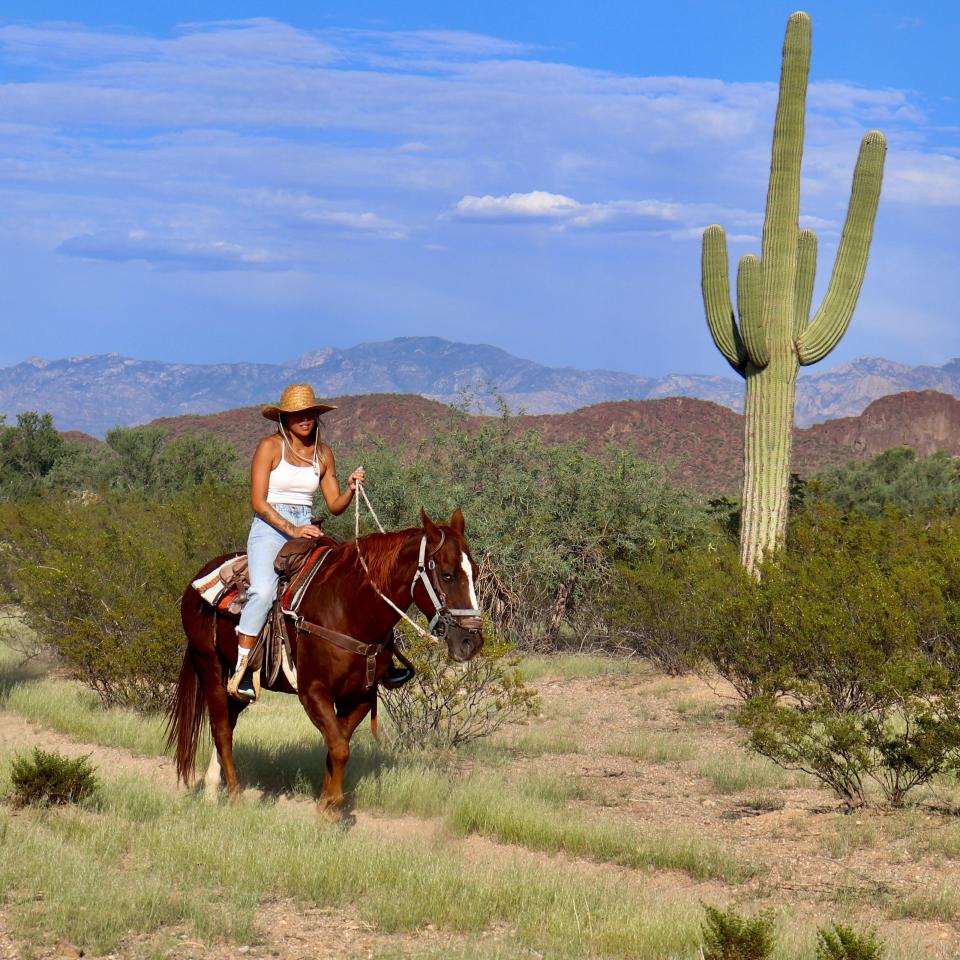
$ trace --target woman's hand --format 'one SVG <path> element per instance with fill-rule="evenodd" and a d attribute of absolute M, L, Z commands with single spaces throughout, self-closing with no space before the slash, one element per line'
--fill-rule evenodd
<path fill-rule="evenodd" d="M 350 476 L 348 481 L 349 489 L 352 491 L 356 491 L 358 484 L 363 485 L 365 482 L 365 469 L 361 466 L 356 469 Z"/>
<path fill-rule="evenodd" d="M 303 538 L 312 539 L 320 537 L 323 534 L 320 528 L 312 524 L 307 524 L 294 528 L 292 538 Z"/>

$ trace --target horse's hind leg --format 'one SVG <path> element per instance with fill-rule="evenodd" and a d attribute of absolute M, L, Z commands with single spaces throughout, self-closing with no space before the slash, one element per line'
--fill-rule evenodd
<path fill-rule="evenodd" d="M 204 792 L 208 799 L 215 799 L 221 782 L 222 770 L 219 758 L 219 750 L 214 746 L 211 750 L 210 760 L 203 780 L 204 786 Z"/>
<path fill-rule="evenodd" d="M 211 731 L 214 747 L 204 782 L 207 795 L 214 795 L 219 784 L 221 768 L 230 797 L 238 795 L 239 787 L 233 756 L 233 732 L 237 718 L 244 705 L 228 697 L 224 681 L 224 671 L 218 656 L 212 652 L 199 657 L 201 676 L 208 707 Z"/>

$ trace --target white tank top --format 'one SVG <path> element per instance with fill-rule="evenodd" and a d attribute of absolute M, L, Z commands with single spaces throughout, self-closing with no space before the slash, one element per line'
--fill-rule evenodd
<path fill-rule="evenodd" d="M 270 471 L 267 498 L 268 503 L 276 503 L 311 506 L 316 492 L 319 486 L 320 479 L 313 466 L 298 467 L 288 463 L 284 454 L 275 469 Z"/>

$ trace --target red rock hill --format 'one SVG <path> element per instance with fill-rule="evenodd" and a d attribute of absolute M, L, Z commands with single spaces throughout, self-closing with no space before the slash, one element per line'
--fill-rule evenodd
<path fill-rule="evenodd" d="M 646 459 L 667 465 L 678 482 L 703 493 L 737 493 L 740 482 L 743 447 L 743 416 L 710 401 L 679 397 L 654 400 L 600 403 L 568 413 L 517 417 L 518 429 L 537 429 L 549 443 L 579 441 L 595 451 L 610 442 L 630 446 Z M 803 476 L 853 460 L 868 459 L 891 447 L 910 446 L 922 455 L 941 450 L 960 457 L 960 399 L 932 391 L 899 393 L 873 402 L 861 415 L 829 421 L 795 432 L 794 469 Z M 363 446 L 376 441 L 411 446 L 439 430 L 461 423 L 474 426 L 486 418 L 468 417 L 448 406 L 414 395 L 367 395 L 333 399 L 339 408 L 323 417 L 325 439 L 349 457 L 361 455 Z M 261 417 L 258 408 L 242 408 L 211 415 L 168 418 L 153 421 L 175 435 L 206 430 L 233 441 L 247 458 L 260 438 L 271 431 L 271 425 Z"/>

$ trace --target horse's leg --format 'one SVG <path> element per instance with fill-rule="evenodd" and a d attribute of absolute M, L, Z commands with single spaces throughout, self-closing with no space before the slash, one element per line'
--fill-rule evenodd
<path fill-rule="evenodd" d="M 218 792 L 224 767 L 221 762 L 220 749 L 215 742 L 211 752 L 209 764 L 203 780 L 205 793 L 209 799 L 214 799 Z M 227 706 L 228 710 L 229 730 L 225 747 L 232 759 L 233 734 L 238 716 L 247 704 L 228 697 Z"/>
<path fill-rule="evenodd" d="M 216 746 L 212 746 L 209 764 L 203 779 L 204 787 L 204 792 L 208 799 L 215 799 L 220 786 L 222 770 L 219 758 L 219 752 Z"/>
<path fill-rule="evenodd" d="M 300 699 L 308 716 L 323 736 L 327 749 L 327 753 L 324 778 L 318 805 L 321 812 L 338 811 L 343 801 L 342 786 L 343 769 L 349 756 L 349 746 L 348 737 L 344 736 L 333 702 L 319 684 L 313 684 L 306 690 L 301 689 Z"/>
<path fill-rule="evenodd" d="M 350 702 L 342 712 L 338 710 L 338 717 L 341 733 L 346 740 L 347 750 L 343 763 L 338 770 L 333 771 L 334 779 L 331 785 L 343 798 L 343 782 L 346 763 L 349 758 L 350 748 L 350 741 L 354 732 L 370 711 L 373 701 L 367 697 L 357 702 Z"/>
<path fill-rule="evenodd" d="M 204 783 L 209 794 L 211 790 L 211 778 L 216 776 L 215 784 L 219 786 L 219 769 L 213 774 L 214 764 L 222 770 L 228 792 L 231 797 L 238 795 L 239 785 L 233 758 L 233 729 L 243 704 L 228 697 L 224 681 L 224 672 L 220 659 L 215 652 L 198 656 L 204 690 L 206 695 L 214 750 Z"/>

